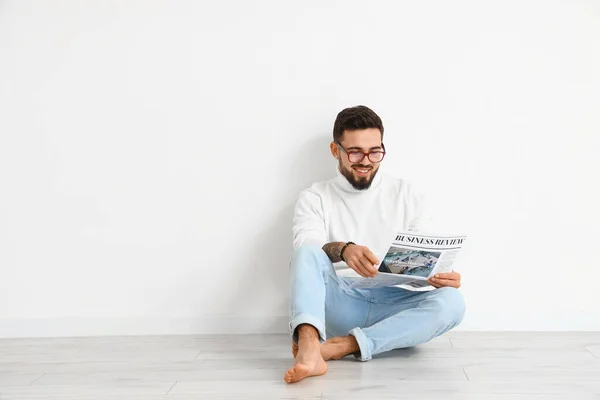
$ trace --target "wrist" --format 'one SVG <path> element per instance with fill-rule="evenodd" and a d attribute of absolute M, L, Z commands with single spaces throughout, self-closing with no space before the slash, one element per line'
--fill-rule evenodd
<path fill-rule="evenodd" d="M 355 245 L 355 243 L 350 241 L 346 243 L 345 243 L 343 247 L 341 248 L 339 256 L 340 259 L 345 262 L 344 255 L 345 250 L 351 245 Z"/>

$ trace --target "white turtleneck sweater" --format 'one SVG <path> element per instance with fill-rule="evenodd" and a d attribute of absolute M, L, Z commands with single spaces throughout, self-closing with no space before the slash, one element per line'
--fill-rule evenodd
<path fill-rule="evenodd" d="M 367 246 L 381 262 L 396 232 L 402 230 L 423 231 L 425 221 L 430 219 L 424 217 L 422 202 L 409 184 L 401 179 L 396 179 L 383 175 L 380 170 L 375 177 L 369 189 L 360 191 L 353 188 L 344 176 L 338 171 L 336 177 L 328 181 L 316 183 L 301 192 L 295 208 L 293 223 L 293 244 L 295 249 L 303 245 L 316 245 L 320 247 L 327 243 L 352 241 L 359 245 Z"/>

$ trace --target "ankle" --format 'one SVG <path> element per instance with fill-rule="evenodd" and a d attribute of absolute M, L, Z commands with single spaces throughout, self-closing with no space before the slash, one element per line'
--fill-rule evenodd
<path fill-rule="evenodd" d="M 297 327 L 298 339 L 298 345 L 302 341 L 319 341 L 319 334 L 317 329 L 311 325 L 307 324 L 302 324 Z"/>
<path fill-rule="evenodd" d="M 360 352 L 360 348 L 357 341 L 355 337 L 351 335 L 348 335 L 345 343 L 346 345 L 347 354 L 352 354 Z"/>
<path fill-rule="evenodd" d="M 331 345 L 338 350 L 336 351 L 345 355 L 348 355 L 356 353 L 360 351 L 358 344 L 354 336 L 349 335 L 349 336 L 340 337 L 339 339 L 332 342 Z"/>

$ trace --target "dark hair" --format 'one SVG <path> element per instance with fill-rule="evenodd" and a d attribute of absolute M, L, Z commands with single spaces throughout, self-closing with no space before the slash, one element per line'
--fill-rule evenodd
<path fill-rule="evenodd" d="M 333 138 L 335 142 L 340 142 L 345 130 L 350 130 L 348 131 L 372 128 L 376 128 L 380 130 L 383 139 L 384 128 L 380 117 L 371 109 L 365 106 L 358 106 L 347 108 L 339 112 L 335 121 L 333 131 Z"/>

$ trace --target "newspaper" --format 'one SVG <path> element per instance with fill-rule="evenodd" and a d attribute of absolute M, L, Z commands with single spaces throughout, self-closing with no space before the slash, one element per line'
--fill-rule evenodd
<path fill-rule="evenodd" d="M 462 247 L 467 236 L 455 236 L 435 235 L 410 232 L 398 232 L 393 239 L 385 255 L 378 266 L 379 273 L 374 278 L 367 278 L 361 277 L 352 270 L 353 275 L 341 274 L 350 287 L 359 288 L 368 288 L 392 286 L 397 286 L 409 290 L 417 291 L 434 289 L 426 280 L 437 273 L 452 271 L 452 265 L 456 256 Z"/>

